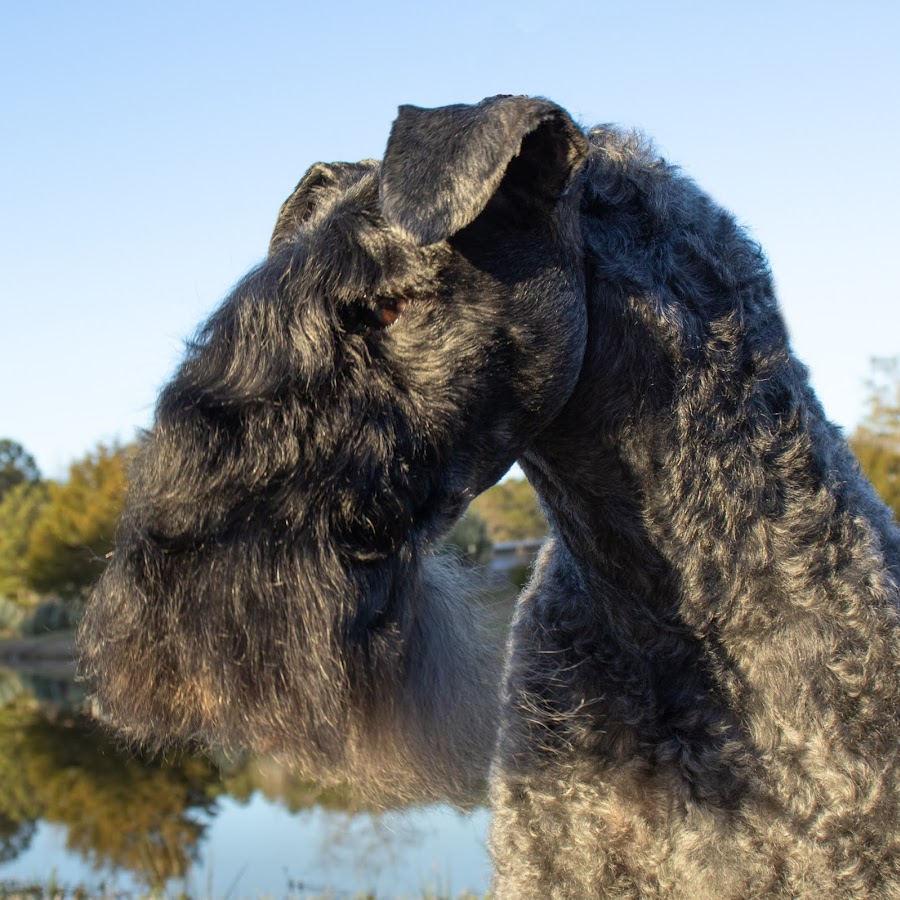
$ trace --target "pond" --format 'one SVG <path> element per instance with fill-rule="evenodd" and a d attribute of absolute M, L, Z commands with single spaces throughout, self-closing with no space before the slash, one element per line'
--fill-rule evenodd
<path fill-rule="evenodd" d="M 484 808 L 465 814 L 442 805 L 373 813 L 363 808 L 347 793 L 322 790 L 264 759 L 227 764 L 197 755 L 145 760 L 121 750 L 81 711 L 82 699 L 75 683 L 26 672 L 0 669 L 0 889 L 35 883 L 85 889 L 91 893 L 145 893 L 149 890 L 193 897 L 323 897 L 346 900 L 368 893 L 378 898 L 424 897 L 430 890 L 442 898 L 487 891 L 491 874 L 485 845 L 489 813 Z"/>

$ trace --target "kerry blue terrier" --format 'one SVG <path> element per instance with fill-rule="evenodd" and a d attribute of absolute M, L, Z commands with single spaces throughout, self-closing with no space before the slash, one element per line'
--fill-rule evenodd
<path fill-rule="evenodd" d="M 473 106 L 401 108 L 382 162 L 316 164 L 281 208 L 267 259 L 243 279 L 199 334 L 162 398 L 136 465 L 116 552 L 87 609 L 79 637 L 81 668 L 108 720 L 138 742 L 185 740 L 280 753 L 323 780 L 348 778 L 374 795 L 471 798 L 489 773 L 496 898 L 900 897 L 899 532 L 810 390 L 804 367 L 792 356 L 764 256 L 731 217 L 635 136 L 604 127 L 584 132 L 553 102 L 500 96 Z M 553 529 L 533 579 L 519 600 L 503 661 L 461 574 L 431 550 L 472 498 L 500 477 L 517 459 L 540 496 Z"/>

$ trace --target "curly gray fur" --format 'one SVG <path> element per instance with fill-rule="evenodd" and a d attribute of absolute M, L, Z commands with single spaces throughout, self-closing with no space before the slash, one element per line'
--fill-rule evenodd
<path fill-rule="evenodd" d="M 96 590 L 78 637 L 82 669 L 110 721 L 140 741 L 195 740 L 277 750 L 322 779 L 351 777 L 375 794 L 472 800 L 489 768 L 496 898 L 886 898 L 900 896 L 900 641 L 900 533 L 810 390 L 805 369 L 792 355 L 764 255 L 728 215 L 641 140 L 610 127 L 581 132 L 562 109 L 544 100 L 500 96 L 474 106 L 401 110 L 383 163 L 317 165 L 282 207 L 268 259 L 242 283 L 205 328 L 164 396 L 139 461 L 115 557 Z M 553 525 L 536 574 L 517 605 L 499 698 L 499 661 L 460 578 L 429 551 L 466 503 L 518 457 Z"/>

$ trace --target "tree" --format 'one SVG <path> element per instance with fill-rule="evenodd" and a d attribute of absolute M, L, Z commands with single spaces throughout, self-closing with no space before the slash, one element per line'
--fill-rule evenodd
<path fill-rule="evenodd" d="M 48 502 L 49 494 L 47 485 L 41 482 L 22 481 L 7 491 L 0 501 L 0 597 L 6 597 L 18 603 L 30 603 L 37 599 L 28 581 L 26 558 L 33 529 Z"/>
<path fill-rule="evenodd" d="M 495 485 L 475 499 L 470 506 L 470 510 L 477 512 L 486 522 L 490 539 L 493 543 L 542 537 L 547 534 L 548 526 L 531 485 L 525 479 L 509 479 Z"/>
<path fill-rule="evenodd" d="M 40 473 L 33 457 L 18 443 L 9 439 L 1 439 L 0 444 L 0 500 L 1 502 L 10 489 L 22 483 L 34 483 L 40 481 Z"/>
<path fill-rule="evenodd" d="M 873 376 L 869 382 L 868 408 L 865 416 L 851 438 L 850 443 L 860 462 L 862 469 L 882 498 L 893 510 L 896 518 L 900 521 L 900 358 L 873 358 Z"/>
<path fill-rule="evenodd" d="M 25 559 L 25 573 L 30 586 L 41 592 L 53 592 L 67 598 L 77 597 L 96 580 L 102 570 L 107 554 L 112 550 L 116 525 L 124 504 L 127 468 L 131 453 L 130 449 L 116 446 L 110 448 L 100 445 L 96 450 L 70 467 L 68 480 L 64 483 L 49 483 L 48 499 L 32 529 Z"/>
<path fill-rule="evenodd" d="M 492 543 L 489 537 L 487 524 L 482 516 L 470 508 L 455 524 L 443 541 L 443 547 L 469 563 L 479 565 L 487 564 L 491 555 Z"/>

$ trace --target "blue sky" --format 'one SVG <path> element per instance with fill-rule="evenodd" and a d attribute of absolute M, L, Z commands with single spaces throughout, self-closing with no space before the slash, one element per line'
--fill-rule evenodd
<path fill-rule="evenodd" d="M 320 3 L 77 2 L 5 3 L 0 6 L 0 434 L 23 442 L 49 476 L 63 476 L 68 463 L 101 440 L 128 439 L 150 421 L 155 395 L 180 358 L 184 341 L 245 271 L 262 257 L 279 204 L 313 161 L 380 157 L 397 105 L 472 102 L 495 93 L 541 94 L 559 102 L 584 123 L 615 122 L 640 128 L 751 230 L 768 252 L 796 351 L 807 364 L 830 417 L 849 430 L 861 416 L 870 356 L 900 354 L 900 291 L 896 274 L 900 238 L 900 52 L 900 5 L 895 2 L 617 3 L 594 2 Z"/>

